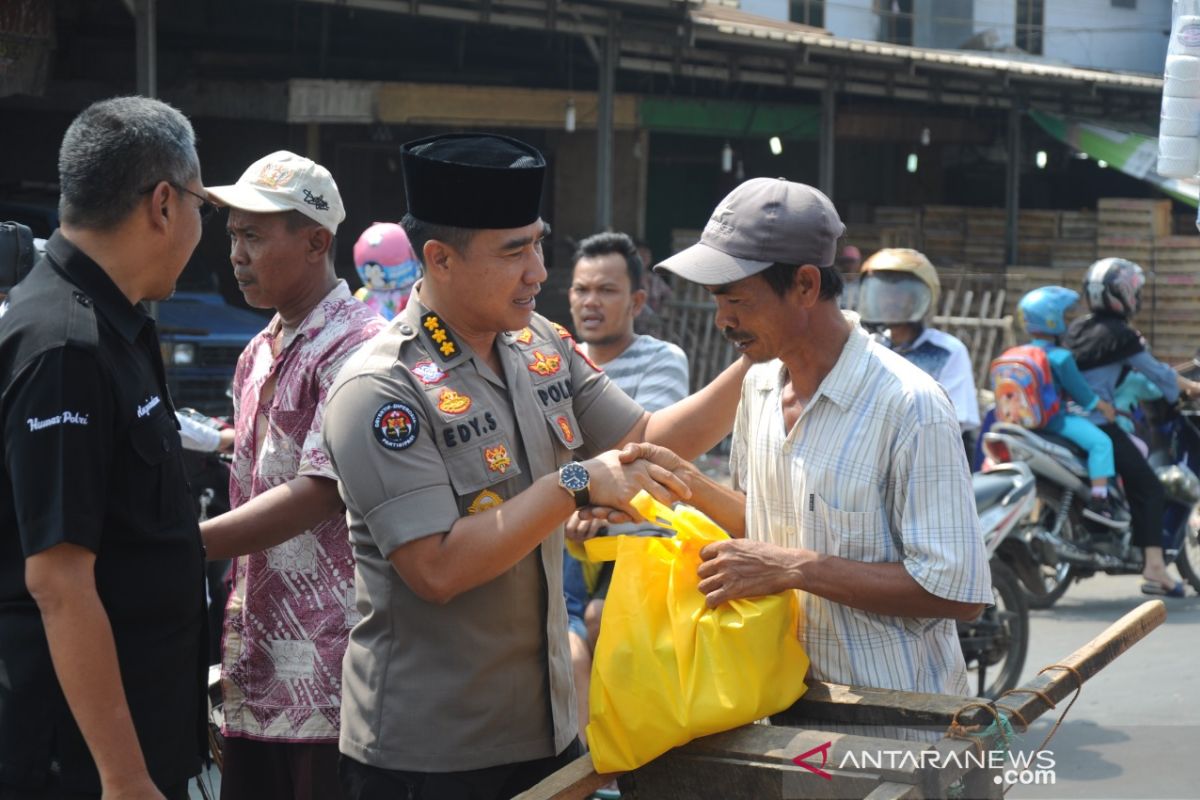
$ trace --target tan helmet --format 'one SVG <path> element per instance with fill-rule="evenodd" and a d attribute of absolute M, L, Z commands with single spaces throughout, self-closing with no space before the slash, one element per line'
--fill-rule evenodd
<path fill-rule="evenodd" d="M 876 252 L 862 264 L 858 308 L 863 323 L 887 325 L 924 322 L 936 312 L 940 293 L 940 282 L 936 269 L 924 254 L 914 249 L 902 248 L 886 248 Z"/>

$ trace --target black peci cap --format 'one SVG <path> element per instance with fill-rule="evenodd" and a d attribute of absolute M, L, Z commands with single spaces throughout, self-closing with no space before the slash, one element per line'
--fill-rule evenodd
<path fill-rule="evenodd" d="M 432 136 L 406 143 L 401 148 L 408 211 L 413 217 L 426 223 L 472 229 L 506 229 L 526 226 L 538 220 L 546 161 L 536 148 L 513 138 L 492 134 L 463 133 Z"/>

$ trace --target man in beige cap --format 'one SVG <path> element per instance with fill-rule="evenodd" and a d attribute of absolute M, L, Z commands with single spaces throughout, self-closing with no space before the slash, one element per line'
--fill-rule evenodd
<path fill-rule="evenodd" d="M 840 276 L 834 265 L 836 244 L 845 230 L 830 200 L 812 187 L 779 179 L 756 178 L 737 187 L 715 210 L 698 243 L 658 266 L 706 287 L 718 304 L 714 323 L 754 364 L 744 382 L 733 433 L 732 490 L 717 485 L 693 468 L 686 473 L 694 503 L 738 538 L 706 547 L 700 573 L 709 605 L 795 588 L 802 591 L 806 623 L 800 634 L 817 680 L 922 692 L 968 694 L 965 668 L 954 621 L 974 619 L 992 599 L 990 576 L 954 410 L 942 389 L 925 372 L 870 339 L 853 313 L 839 311 Z M 663 460 L 651 445 L 640 445 L 633 450 Z"/>
<path fill-rule="evenodd" d="M 331 173 L 309 159 L 281 150 L 252 163 L 235 185 L 209 188 L 210 198 L 230 208 L 227 225 L 234 275 L 249 305 L 275 309 L 277 314 L 241 355 L 234 379 L 235 438 L 229 512 L 202 525 L 209 558 L 237 558 L 224 626 L 222 662 L 225 746 L 221 796 L 227 800 L 302 800 L 340 797 L 337 769 L 342 661 L 350 628 L 357 619 L 352 581 L 353 565 L 345 519 L 321 429 L 326 393 L 347 358 L 385 325 L 383 319 L 352 295 L 335 273 L 333 259 L 335 230 L 346 214 Z"/>

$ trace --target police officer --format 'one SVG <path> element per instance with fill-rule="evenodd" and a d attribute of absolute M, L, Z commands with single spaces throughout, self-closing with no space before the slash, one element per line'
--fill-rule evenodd
<path fill-rule="evenodd" d="M 536 148 L 505 136 L 462 134 L 420 139 L 401 148 L 409 212 L 402 223 L 425 269 L 405 309 L 348 363 L 331 392 L 324 431 L 348 513 L 360 621 L 351 634 L 343 671 L 341 774 L 350 797 L 509 798 L 579 754 L 565 608 L 562 598 L 562 524 L 579 505 L 594 503 L 628 509 L 627 500 L 641 487 L 664 499 L 689 493 L 674 475 L 649 462 L 621 464 L 612 448 L 647 437 L 673 447 L 690 459 L 715 444 L 731 426 L 744 368 L 736 364 L 702 392 L 651 417 L 627 397 L 581 353 L 567 330 L 534 313 L 535 298 L 546 275 L 541 247 L 549 228 L 538 215 L 545 162 Z"/>
<path fill-rule="evenodd" d="M 187 780 L 198 773 L 204 749 L 205 596 L 202 547 L 181 459 L 181 447 L 153 321 L 138 303 L 168 297 L 200 237 L 202 218 L 208 210 L 191 125 L 178 111 L 158 101 L 133 96 L 96 103 L 74 119 L 60 147 L 61 225 L 30 275 L 12 291 L 7 312 L 0 321 L 0 406 L 4 457 L 0 478 L 0 798 L 68 797 L 187 798 Z"/>

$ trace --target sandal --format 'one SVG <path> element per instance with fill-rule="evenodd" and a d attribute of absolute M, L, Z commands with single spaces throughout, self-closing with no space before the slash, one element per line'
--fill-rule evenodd
<path fill-rule="evenodd" d="M 1183 598 L 1185 595 L 1185 588 L 1182 581 L 1178 581 L 1169 590 L 1156 581 L 1144 581 L 1141 587 L 1141 592 L 1146 595 L 1167 597 L 1174 598 Z"/>

